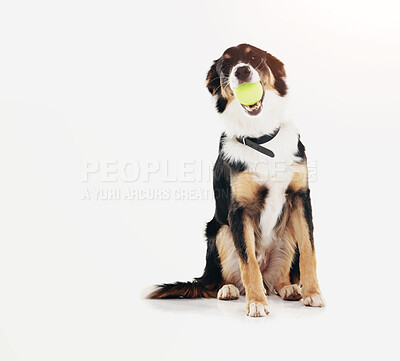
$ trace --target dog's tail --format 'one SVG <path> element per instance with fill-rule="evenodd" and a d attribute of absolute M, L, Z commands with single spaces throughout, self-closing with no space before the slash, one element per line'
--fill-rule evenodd
<path fill-rule="evenodd" d="M 212 285 L 206 285 L 201 282 L 199 278 L 191 282 L 181 282 L 169 283 L 157 285 L 155 290 L 147 297 L 153 299 L 160 299 L 183 298 L 215 298 L 217 293 L 217 288 Z"/>
<path fill-rule="evenodd" d="M 207 223 L 206 232 L 207 244 L 206 265 L 202 277 L 196 278 L 191 282 L 180 282 L 158 285 L 156 288 L 147 298 L 156 299 L 182 298 L 214 298 L 217 296 L 217 292 L 222 282 L 222 274 L 220 261 L 216 245 L 216 235 L 221 225 L 214 219 Z"/>

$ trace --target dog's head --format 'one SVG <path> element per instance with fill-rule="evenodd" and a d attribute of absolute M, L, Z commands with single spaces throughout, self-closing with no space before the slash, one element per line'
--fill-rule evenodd
<path fill-rule="evenodd" d="M 235 98 L 233 91 L 234 88 L 244 83 L 248 82 L 252 83 L 260 81 L 263 87 L 263 95 L 260 101 L 253 105 L 249 106 L 242 105 L 243 111 L 250 116 L 255 116 L 261 113 L 267 90 L 273 91 L 281 97 L 285 96 L 287 91 L 287 86 L 284 79 L 286 75 L 283 63 L 272 55 L 262 50 L 248 44 L 241 44 L 235 47 L 228 48 L 219 59 L 215 60 L 207 75 L 206 81 L 207 87 L 211 94 L 217 97 L 216 105 L 218 112 L 223 113 Z"/>

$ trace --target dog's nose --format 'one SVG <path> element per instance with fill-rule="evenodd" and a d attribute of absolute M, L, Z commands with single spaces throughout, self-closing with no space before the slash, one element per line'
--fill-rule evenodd
<path fill-rule="evenodd" d="M 241 66 L 237 68 L 235 72 L 235 75 L 239 81 L 245 82 L 249 80 L 250 76 L 250 68 L 247 66 Z"/>

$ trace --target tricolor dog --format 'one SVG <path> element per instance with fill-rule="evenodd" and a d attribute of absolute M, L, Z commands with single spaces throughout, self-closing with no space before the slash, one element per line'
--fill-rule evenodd
<path fill-rule="evenodd" d="M 269 53 L 248 44 L 241 44 L 225 51 L 219 59 L 215 60 L 206 77 L 207 88 L 216 101 L 216 108 L 222 119 L 224 128 L 219 145 L 219 154 L 214 167 L 213 184 L 216 207 L 214 217 L 206 226 L 207 250 L 204 274 L 192 282 L 178 282 L 159 286 L 148 296 L 155 299 L 178 298 L 216 297 L 222 300 L 238 299 L 241 293 L 246 295 L 247 315 L 254 317 L 266 316 L 270 311 L 266 295 L 274 291 L 284 300 L 303 300 L 303 305 L 319 307 L 324 305 L 317 277 L 312 214 L 305 149 L 295 125 L 285 116 L 285 97 L 287 93 L 284 64 Z M 255 104 L 243 105 L 235 98 L 234 90 L 242 84 L 260 82 L 262 86 L 262 97 Z"/>

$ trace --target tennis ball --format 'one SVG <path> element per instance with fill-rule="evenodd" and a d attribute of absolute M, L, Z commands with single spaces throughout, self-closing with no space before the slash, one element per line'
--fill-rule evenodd
<path fill-rule="evenodd" d="M 244 83 L 234 89 L 234 93 L 238 101 L 243 105 L 252 105 L 256 103 L 261 100 L 263 93 L 263 88 L 260 82 L 255 82 L 257 83 Z"/>

